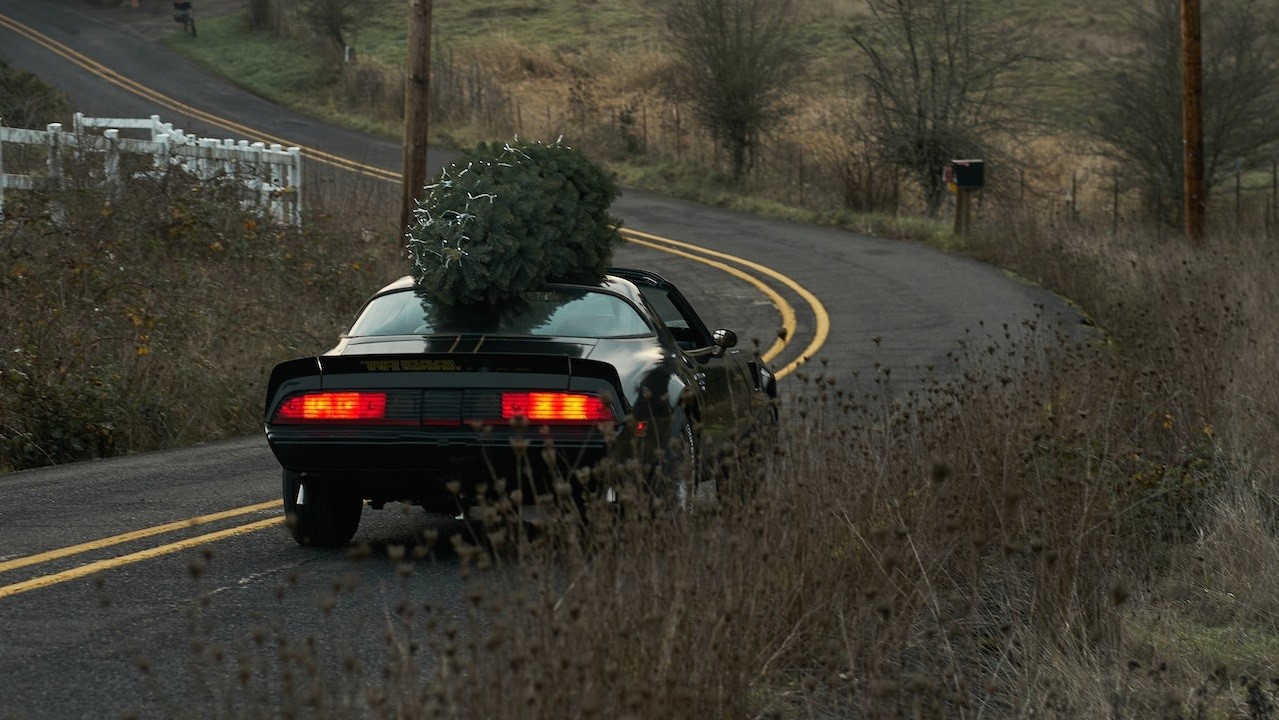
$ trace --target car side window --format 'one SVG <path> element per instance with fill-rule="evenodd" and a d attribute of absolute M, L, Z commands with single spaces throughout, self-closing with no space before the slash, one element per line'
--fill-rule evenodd
<path fill-rule="evenodd" d="M 658 314 L 663 323 L 674 337 L 681 349 L 692 350 L 708 344 L 698 331 L 697 324 L 685 315 L 671 298 L 668 292 L 662 288 L 644 285 L 640 287 L 642 293 L 648 302 Z"/>

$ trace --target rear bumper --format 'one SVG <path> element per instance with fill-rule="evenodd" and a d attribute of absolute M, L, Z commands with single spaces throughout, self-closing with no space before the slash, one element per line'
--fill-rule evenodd
<path fill-rule="evenodd" d="M 567 427 L 517 433 L 510 429 L 366 428 L 343 429 L 290 426 L 267 427 L 267 441 L 283 468 L 325 482 L 350 486 L 371 499 L 422 500 L 443 495 L 455 480 L 463 494 L 472 495 L 480 485 L 514 487 L 514 480 L 534 481 L 533 493 L 546 490 L 554 480 L 575 480 L 582 469 L 592 468 L 606 458 L 623 462 L 635 455 L 635 448 L 619 434 L 607 438 L 598 428 Z"/>

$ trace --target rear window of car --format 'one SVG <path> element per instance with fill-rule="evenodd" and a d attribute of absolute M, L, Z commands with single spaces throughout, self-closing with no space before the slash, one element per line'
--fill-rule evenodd
<path fill-rule="evenodd" d="M 365 307 L 347 334 L 353 337 L 466 333 L 604 338 L 630 337 L 653 334 L 652 328 L 629 302 L 613 294 L 583 289 L 555 289 L 533 292 L 490 309 L 459 309 L 435 305 L 422 295 L 411 290 L 392 292 L 374 298 Z"/>

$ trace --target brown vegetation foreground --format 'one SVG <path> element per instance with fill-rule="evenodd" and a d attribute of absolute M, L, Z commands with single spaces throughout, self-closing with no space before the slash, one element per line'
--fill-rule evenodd
<path fill-rule="evenodd" d="M 180 170 L 137 178 L 113 201 L 97 189 L 68 189 L 56 195 L 10 193 L 0 229 L 3 274 L 0 278 L 0 324 L 6 331 L 0 362 L 0 472 L 248 434 L 259 430 L 267 375 L 277 359 L 321 350 L 343 329 L 355 307 L 400 264 L 397 249 L 366 234 L 273 227 L 256 208 L 238 206 L 235 185 L 200 184 Z M 361 217 L 361 191 L 348 189 L 347 215 Z M 312 201 L 322 201 L 328 186 L 316 184 Z M 21 162 L 11 152 L 6 170 Z"/>
<path fill-rule="evenodd" d="M 460 549 L 467 586 L 463 608 L 422 608 L 408 593 L 392 608 L 383 668 L 343 658 L 341 637 L 291 638 L 267 632 L 243 643 L 238 670 L 224 674 L 229 716 L 520 717 L 1276 717 L 1279 664 L 1279 496 L 1273 474 L 1276 395 L 1275 250 L 1253 238 L 1221 239 L 1200 254 L 1165 245 L 1050 236 L 1009 220 L 976 248 L 1081 300 L 1107 334 L 1083 348 L 1041 324 L 973 329 L 925 388 L 894 388 L 891 367 L 852 377 L 813 363 L 791 388 L 778 447 L 736 472 L 759 482 L 752 494 L 727 493 L 714 510 L 595 512 L 588 530 L 553 523 L 531 540 L 503 524 L 504 507 L 489 507 L 491 549 Z M 6 255 L 0 310 L 9 333 L 0 371 L 0 435 L 8 468 L 169 445 L 255 430 L 264 371 L 279 357 L 314 350 L 334 335 L 360 297 L 401 262 L 383 240 L 364 241 L 357 231 L 278 231 L 209 189 L 197 191 L 175 174 L 148 181 L 111 205 L 90 189 L 57 198 L 27 196 L 0 227 Z"/>

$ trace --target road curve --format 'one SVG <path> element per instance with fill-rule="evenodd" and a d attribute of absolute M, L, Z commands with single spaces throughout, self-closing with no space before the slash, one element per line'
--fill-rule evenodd
<path fill-rule="evenodd" d="M 330 578 L 349 574 L 364 589 L 339 596 L 334 615 L 366 653 L 376 655 L 386 594 L 400 589 L 448 608 L 461 588 L 450 560 L 421 564 L 411 579 L 400 581 L 385 558 L 356 565 L 332 554 L 301 550 L 275 528 L 233 532 L 254 522 L 269 527 L 279 512 L 268 505 L 278 496 L 278 470 L 262 439 L 252 438 L 0 476 L 0 717 L 111 717 L 139 707 L 156 714 L 181 702 L 174 692 L 192 682 L 184 669 L 192 638 L 232 647 L 262 622 L 296 636 L 325 630 L 314 609 L 316 595 L 331 592 Z M 837 378 L 865 371 L 877 363 L 893 368 L 897 382 L 908 383 L 928 365 L 942 366 L 966 330 L 1044 316 L 1069 327 L 1079 320 L 1061 299 L 980 263 L 920 246 L 707 207 L 628 189 L 613 207 L 626 228 L 741 259 L 792 279 L 829 314 L 829 334 L 816 352 Z M 399 145 L 329 126 L 247 94 L 109 21 L 109 15 L 77 0 L 0 0 L 0 14 L 74 49 L 115 73 L 205 112 L 372 167 L 399 168 Z M 619 262 L 655 266 L 702 302 L 713 324 L 735 327 L 769 347 L 783 318 L 757 287 L 704 265 L 633 243 L 619 253 Z M 143 117 L 156 113 L 186 129 L 223 136 L 200 118 L 186 117 L 110 82 L 0 24 L 0 59 L 40 74 L 66 90 L 79 110 L 96 116 Z M 420 515 L 394 509 L 367 513 L 359 535 L 379 547 L 411 539 L 426 521 Z M 779 360 L 791 364 L 818 333 L 821 317 L 801 293 L 773 279 L 768 284 L 795 308 L 794 337 Z M 160 680 L 150 683 L 132 665 L 144 655 Z M 191 539 L 226 532 L 206 545 Z M 450 159 L 446 153 L 432 154 L 435 166 Z M 206 607 L 193 600 L 200 592 L 211 598 Z M 66 581 L 41 583 L 62 572 Z M 205 519 L 238 508 L 238 515 Z M 77 575 L 92 562 L 98 570 Z"/>

